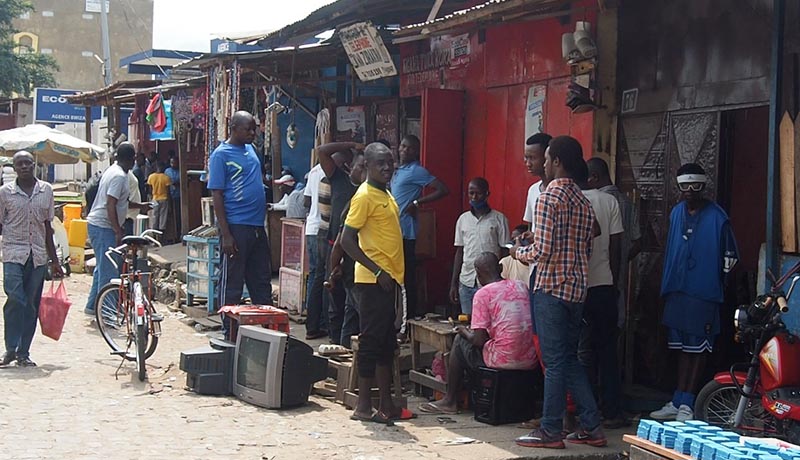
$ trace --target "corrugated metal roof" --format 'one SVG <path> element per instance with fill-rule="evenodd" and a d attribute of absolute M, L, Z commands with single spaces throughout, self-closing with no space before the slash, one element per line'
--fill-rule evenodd
<path fill-rule="evenodd" d="M 301 20 L 247 43 L 256 43 L 265 48 L 271 48 L 282 45 L 285 41 L 302 34 L 315 34 L 325 30 L 331 29 L 357 22 L 370 20 L 377 26 L 402 24 L 409 21 L 427 17 L 434 3 L 434 0 L 338 0 L 320 8 Z M 470 3 L 474 0 L 446 0 L 442 6 L 441 13 L 452 12 Z"/>
<path fill-rule="evenodd" d="M 437 18 L 433 20 L 409 25 L 403 27 L 394 35 L 401 36 L 417 33 L 423 29 L 434 27 L 438 29 L 446 29 L 449 25 L 453 27 L 479 19 L 489 19 L 494 15 L 516 11 L 533 14 L 554 9 L 565 4 L 568 0 L 489 0 L 484 3 L 468 8 L 456 11 Z"/>

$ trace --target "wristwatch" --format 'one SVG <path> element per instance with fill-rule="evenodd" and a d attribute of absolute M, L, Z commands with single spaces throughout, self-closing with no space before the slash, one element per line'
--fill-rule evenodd
<path fill-rule="evenodd" d="M 412 203 L 414 206 L 418 208 L 420 204 L 419 201 L 415 199 Z"/>

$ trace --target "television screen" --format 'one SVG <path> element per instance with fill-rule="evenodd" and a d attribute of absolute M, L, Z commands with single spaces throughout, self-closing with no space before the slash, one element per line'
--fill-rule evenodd
<path fill-rule="evenodd" d="M 266 381 L 267 367 L 270 347 L 270 343 L 249 337 L 242 336 L 239 341 L 238 354 L 238 364 L 236 368 L 236 381 L 238 385 L 257 391 L 262 392 L 266 392 Z"/>

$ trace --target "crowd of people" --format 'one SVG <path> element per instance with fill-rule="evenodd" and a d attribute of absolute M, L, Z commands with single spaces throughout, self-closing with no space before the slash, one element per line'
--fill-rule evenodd
<path fill-rule="evenodd" d="M 540 179 L 528 188 L 523 223 L 511 229 L 507 217 L 490 206 L 490 184 L 482 177 L 471 178 L 466 191 L 470 208 L 459 217 L 454 230 L 455 255 L 449 297 L 463 314 L 471 315 L 470 327 L 460 326 L 448 360 L 448 390 L 442 399 L 419 406 L 423 413 L 452 413 L 458 410 L 457 394 L 465 373 L 487 366 L 499 369 L 531 369 L 538 365 L 545 371 L 543 413 L 529 434 L 516 439 L 521 446 L 564 448 L 564 441 L 601 447 L 607 444 L 603 429 L 625 426 L 617 351 L 618 333 L 624 321 L 628 263 L 641 251 L 639 221 L 635 205 L 613 184 L 606 161 L 595 157 L 586 162 L 580 142 L 568 136 L 552 137 L 541 132 L 526 140 L 523 155 L 528 173 Z M 405 339 L 407 319 L 422 316 L 416 297 L 415 247 L 418 209 L 449 194 L 447 187 L 419 163 L 420 141 L 414 135 L 404 136 L 395 159 L 386 141 L 366 145 L 350 142 L 329 143 L 316 148 L 319 162 L 308 174 L 303 188 L 289 175 L 276 180 L 287 197 L 271 208 L 296 208 L 302 192 L 310 266 L 306 299 L 308 340 L 328 336 L 331 343 L 350 346 L 350 338 L 358 334 L 359 399 L 351 419 L 388 424 L 416 416 L 406 408 L 395 407 L 390 394 L 391 368 L 398 343 Z M 662 294 L 667 302 L 664 324 L 669 328 L 669 348 L 680 351 L 679 386 L 674 398 L 653 417 L 689 419 L 699 376 L 718 331 L 718 313 L 724 277 L 737 261 L 735 242 L 725 212 L 702 195 L 707 181 L 701 167 L 689 163 L 680 168 L 677 183 L 683 199 L 672 213 Z M 222 236 L 221 304 L 239 303 L 245 282 L 255 304 L 269 299 L 269 246 L 263 233 L 264 209 L 257 158 L 250 144 L 256 131 L 253 116 L 241 111 L 233 117 L 231 137 L 210 155 L 209 179 Z M 379 389 L 379 404 L 375 409 L 369 396 L 374 381 Z M 578 415 L 577 427 L 564 426 L 567 412 Z M 695 281 L 696 270 L 703 270 L 702 284 Z"/>
<path fill-rule="evenodd" d="M 457 394 L 465 373 L 486 366 L 499 369 L 531 369 L 538 365 L 544 372 L 543 412 L 530 433 L 515 440 L 520 446 L 565 448 L 564 441 L 603 447 L 607 442 L 603 429 L 625 426 L 616 343 L 624 317 L 628 262 L 639 253 L 641 236 L 636 206 L 611 182 L 608 165 L 599 157 L 585 161 L 580 143 L 570 136 L 531 135 L 524 145 L 524 162 L 530 175 L 541 179 L 528 188 L 524 222 L 511 229 L 507 217 L 490 206 L 490 183 L 480 176 L 470 180 L 467 189 L 469 208 L 458 219 L 454 231 L 455 254 L 449 299 L 471 318 L 470 326 L 458 326 L 448 363 L 448 391 L 442 398 L 419 406 L 420 412 L 449 414 L 459 410 Z M 306 175 L 304 188 L 290 175 L 277 181 L 287 195 L 285 206 L 306 218 L 306 235 L 311 264 L 306 298 L 308 339 L 328 336 L 331 342 L 349 347 L 351 336 L 359 336 L 358 369 L 359 399 L 351 419 L 388 424 L 416 416 L 406 408 L 395 407 L 390 394 L 391 369 L 398 343 L 405 339 L 405 321 L 421 315 L 415 290 L 417 211 L 426 204 L 448 195 L 449 189 L 419 163 L 420 139 L 408 134 L 400 145 L 398 166 L 388 143 L 333 142 L 316 148 L 319 163 Z M 738 253 L 728 217 L 720 207 L 702 196 L 708 179 L 699 164 L 681 165 L 676 178 L 681 200 L 671 212 L 662 285 L 670 348 L 678 352 L 678 385 L 672 400 L 651 414 L 655 419 L 692 419 L 692 407 L 707 357 L 719 332 L 719 308 L 726 276 L 737 263 Z M 263 185 L 262 164 L 252 145 L 257 132 L 254 116 L 242 111 L 232 116 L 230 136 L 210 154 L 207 185 L 212 194 L 221 238 L 220 305 L 240 304 L 245 284 L 254 304 L 272 303 L 270 248 L 264 225 L 267 206 Z M 49 260 L 54 276 L 61 274 L 52 243 L 53 194 L 50 185 L 32 176 L 33 158 L 26 151 L 13 157 L 17 180 L 0 187 L 0 222 L 3 232 L 6 350 L 0 365 L 35 366 L 29 355 L 46 266 Z M 151 194 L 157 208 L 170 205 L 173 173 L 152 158 L 138 157 L 132 144 L 124 143 L 117 148 L 116 161 L 102 176 L 97 195 L 88 214 L 90 244 L 97 249 L 119 245 L 130 212 L 148 212 L 152 205 L 144 199 Z M 115 276 L 113 264 L 99 256 L 86 312 L 93 315 L 97 290 Z M 375 380 L 379 389 L 379 405 L 374 409 L 369 394 Z M 579 417 L 576 428 L 565 426 L 564 419 L 572 411 Z"/>

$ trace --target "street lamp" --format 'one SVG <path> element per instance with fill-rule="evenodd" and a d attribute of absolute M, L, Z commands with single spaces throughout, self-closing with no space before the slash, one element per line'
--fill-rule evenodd
<path fill-rule="evenodd" d="M 101 67 L 101 75 L 105 82 L 106 73 L 107 71 L 105 62 L 102 57 L 101 57 L 95 53 L 94 55 L 93 53 L 93 57 L 97 60 Z"/>

